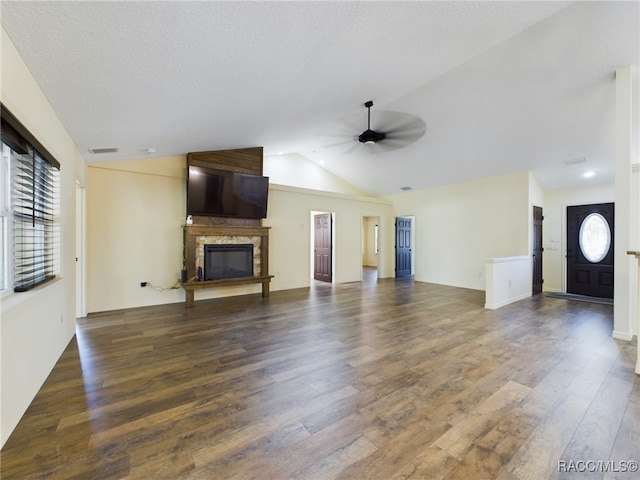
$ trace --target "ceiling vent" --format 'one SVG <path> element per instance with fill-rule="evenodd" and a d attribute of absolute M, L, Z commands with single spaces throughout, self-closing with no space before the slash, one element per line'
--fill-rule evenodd
<path fill-rule="evenodd" d="M 565 160 L 564 163 L 568 166 L 577 164 L 586 163 L 587 161 L 588 160 L 584 157 L 578 157 L 580 158 L 576 158 L 569 160 Z"/>
<path fill-rule="evenodd" d="M 399 188 L 404 191 L 407 191 L 412 190 L 412 187 L 408 186 L 404 186 L 404 187 Z"/>
<path fill-rule="evenodd" d="M 88 149 L 91 154 L 101 154 L 112 153 L 116 153 L 120 150 L 119 149 L 118 147 L 111 147 L 107 148 L 90 148 Z"/>

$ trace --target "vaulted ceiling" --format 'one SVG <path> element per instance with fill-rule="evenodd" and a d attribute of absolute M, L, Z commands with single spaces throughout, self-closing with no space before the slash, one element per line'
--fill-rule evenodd
<path fill-rule="evenodd" d="M 640 51 L 640 2 L 624 2 L 443 2 L 158 2 L 46 2 L 2 0 L 1 23 L 88 163 L 178 155 L 193 151 L 265 146 L 265 154 L 298 153 L 364 190 L 379 195 L 394 193 L 406 186 L 416 189 L 531 169 L 545 188 L 552 189 L 612 182 L 615 153 L 615 69 L 634 64 L 634 85 L 637 92 Z M 385 142 L 367 146 L 353 139 L 368 126 L 364 103 L 372 99 L 371 128 L 378 130 L 392 127 L 381 124 L 394 118 L 421 119 L 426 133 L 401 148 L 385 148 Z M 88 149 L 118 147 L 118 153 L 92 154 Z M 638 128 L 633 131 L 633 144 L 638 151 Z M 588 169 L 596 174 L 588 180 L 581 175 Z M 638 126 L 638 107 L 634 103 L 634 120 Z"/>

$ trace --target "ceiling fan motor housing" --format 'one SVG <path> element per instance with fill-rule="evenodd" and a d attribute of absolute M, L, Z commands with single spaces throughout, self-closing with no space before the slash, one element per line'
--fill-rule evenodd
<path fill-rule="evenodd" d="M 376 132 L 370 129 L 368 129 L 361 134 L 360 134 L 358 138 L 361 143 L 375 143 L 385 138 L 385 133 L 380 132 Z"/>
<path fill-rule="evenodd" d="M 368 111 L 368 128 L 363 133 L 359 135 L 358 139 L 362 143 L 368 144 L 375 143 L 384 139 L 386 135 L 384 133 L 371 130 L 370 125 L 370 109 L 373 105 L 373 101 L 369 101 L 364 104 Z"/>

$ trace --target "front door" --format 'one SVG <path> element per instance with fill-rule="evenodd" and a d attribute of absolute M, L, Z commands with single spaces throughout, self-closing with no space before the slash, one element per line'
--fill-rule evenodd
<path fill-rule="evenodd" d="M 597 297 L 613 298 L 614 270 L 614 203 L 609 203 L 597 204 L 567 207 L 567 293 L 571 293 Z"/>
<path fill-rule="evenodd" d="M 332 280 L 332 224 L 331 213 L 320 214 L 314 215 L 314 279 L 330 283 Z"/>
<path fill-rule="evenodd" d="M 397 217 L 396 220 L 396 277 L 403 277 L 411 275 L 412 252 L 411 237 L 411 218 Z"/>
<path fill-rule="evenodd" d="M 542 243 L 543 239 L 542 230 L 543 215 L 541 207 L 533 206 L 533 230 L 532 255 L 533 267 L 532 290 L 533 295 L 539 294 L 542 290 L 543 283 L 542 266 L 542 260 L 543 248 Z"/>

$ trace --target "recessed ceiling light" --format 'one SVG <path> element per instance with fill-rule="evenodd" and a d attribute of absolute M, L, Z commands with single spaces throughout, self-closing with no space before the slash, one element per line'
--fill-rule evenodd
<path fill-rule="evenodd" d="M 325 163 L 326 162 L 322 159 L 319 159 L 318 162 L 320 165 L 324 165 Z"/>
<path fill-rule="evenodd" d="M 591 171 L 588 171 L 583 174 L 584 179 L 585 178 L 590 178 L 595 176 L 595 172 Z"/>
<path fill-rule="evenodd" d="M 151 148 L 147 148 L 143 151 L 146 151 L 144 152 L 150 154 L 152 153 L 156 153 L 156 148 L 150 147 Z"/>

